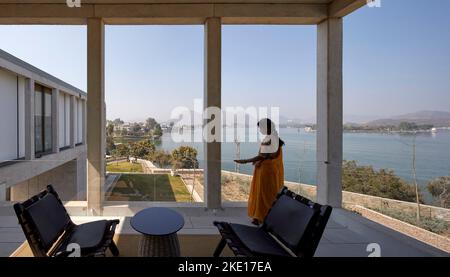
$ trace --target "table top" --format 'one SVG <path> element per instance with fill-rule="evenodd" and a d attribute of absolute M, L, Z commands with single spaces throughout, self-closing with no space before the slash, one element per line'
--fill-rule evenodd
<path fill-rule="evenodd" d="M 175 233 L 181 229 L 184 225 L 184 219 L 182 215 L 172 209 L 166 208 L 153 207 L 151 208 L 147 208 L 139 212 L 132 217 L 130 223 L 133 229 L 145 235 L 161 236 L 168 235 Z"/>

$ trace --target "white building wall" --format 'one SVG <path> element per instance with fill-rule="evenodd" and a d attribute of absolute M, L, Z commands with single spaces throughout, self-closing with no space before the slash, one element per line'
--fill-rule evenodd
<path fill-rule="evenodd" d="M 3 135 L 0 135 L 0 162 L 17 159 L 18 157 L 18 128 L 17 122 L 18 94 L 17 75 L 11 73 L 7 71 L 0 69 L 0 109 L 1 113 L 0 120 L 0 131 Z"/>

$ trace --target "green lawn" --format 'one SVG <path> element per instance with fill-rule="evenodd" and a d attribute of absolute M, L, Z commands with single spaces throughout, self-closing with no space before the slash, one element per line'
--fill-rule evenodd
<path fill-rule="evenodd" d="M 191 200 L 190 192 L 189 192 L 179 176 L 172 176 L 168 174 L 122 174 L 120 178 L 109 195 L 108 200 L 111 201 L 156 201 L 179 202 L 190 202 Z"/>
<path fill-rule="evenodd" d="M 106 170 L 110 172 L 143 172 L 143 170 L 141 164 L 137 163 L 132 163 L 125 161 L 121 161 L 123 162 L 112 162 L 107 164 Z"/>

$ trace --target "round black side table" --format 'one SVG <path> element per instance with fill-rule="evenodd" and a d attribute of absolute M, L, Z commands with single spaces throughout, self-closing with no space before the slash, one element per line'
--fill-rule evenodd
<path fill-rule="evenodd" d="M 166 208 L 151 207 L 143 210 L 134 215 L 131 219 L 130 223 L 132 228 L 143 235 L 140 242 L 138 252 L 141 257 L 180 257 L 180 251 L 177 233 L 184 225 L 184 218 L 176 211 Z"/>

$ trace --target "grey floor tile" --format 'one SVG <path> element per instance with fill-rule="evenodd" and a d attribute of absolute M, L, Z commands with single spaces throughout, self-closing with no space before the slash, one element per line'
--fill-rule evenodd
<path fill-rule="evenodd" d="M 1 216 L 0 219 L 0 228 L 5 227 L 20 227 L 18 223 L 18 220 L 16 216 Z"/>
<path fill-rule="evenodd" d="M 373 242 L 370 238 L 364 237 L 346 228 L 342 229 L 326 229 L 323 236 L 329 241 L 332 243 L 336 244 L 353 243 L 369 243 Z"/>
<path fill-rule="evenodd" d="M 21 243 L 25 241 L 25 237 L 21 229 L 20 232 L 1 232 L 0 235 L 0 242 L 3 243 L 17 242 Z"/>
<path fill-rule="evenodd" d="M 316 257 L 367 257 L 370 253 L 366 251 L 367 244 L 320 244 L 315 254 Z"/>
<path fill-rule="evenodd" d="M 7 257 L 11 255 L 22 243 L 1 243 L 0 241 L 0 257 Z"/>

